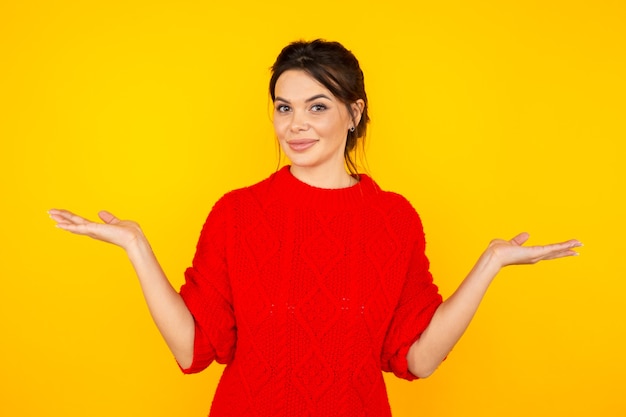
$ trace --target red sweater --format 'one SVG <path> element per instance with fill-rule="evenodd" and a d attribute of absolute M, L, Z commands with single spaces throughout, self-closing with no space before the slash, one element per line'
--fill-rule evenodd
<path fill-rule="evenodd" d="M 394 372 L 397 376 L 410 380 L 415 378 L 407 369 L 406 355 L 411 344 L 418 339 L 442 300 L 429 272 L 422 226 L 417 213 L 406 199 L 397 194 L 383 191 L 365 174 L 357 185 L 342 189 L 319 189 L 300 182 L 285 167 L 258 184 L 228 193 L 215 204 L 202 230 L 193 264 L 186 272 L 186 281 L 180 291 L 196 322 L 194 361 L 185 373 L 200 372 L 213 361 L 227 364 L 214 397 L 210 415 L 215 417 L 232 416 L 371 416 L 382 417 L 391 415 L 381 370 Z"/>

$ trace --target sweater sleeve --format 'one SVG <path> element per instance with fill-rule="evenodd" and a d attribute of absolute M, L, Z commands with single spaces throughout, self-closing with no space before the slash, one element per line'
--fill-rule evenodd
<path fill-rule="evenodd" d="M 228 277 L 226 257 L 228 209 L 223 197 L 212 209 L 203 227 L 197 246 L 192 265 L 185 272 L 185 281 L 180 290 L 180 294 L 195 320 L 195 331 L 193 363 L 187 368 L 180 368 L 185 373 L 194 373 L 202 371 L 214 360 L 220 363 L 228 363 L 233 359 L 236 342 L 236 328 L 233 308 L 232 293 Z"/>
<path fill-rule="evenodd" d="M 442 302 L 442 298 L 429 270 L 429 261 L 425 254 L 425 238 L 421 222 L 415 212 L 417 221 L 414 231 L 416 239 L 412 239 L 413 243 L 410 255 L 410 260 L 405 283 L 384 341 L 381 360 L 383 371 L 392 372 L 398 377 L 409 380 L 418 379 L 408 369 L 407 356 L 409 349 L 414 342 L 418 340 L 422 333 L 428 326 L 436 310 Z"/>

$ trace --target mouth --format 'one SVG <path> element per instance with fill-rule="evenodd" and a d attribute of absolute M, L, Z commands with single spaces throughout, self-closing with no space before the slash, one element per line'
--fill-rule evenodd
<path fill-rule="evenodd" d="M 314 145 L 319 141 L 315 139 L 293 139 L 295 140 L 290 140 L 286 141 L 291 150 L 298 151 L 303 151 L 308 149 Z"/>

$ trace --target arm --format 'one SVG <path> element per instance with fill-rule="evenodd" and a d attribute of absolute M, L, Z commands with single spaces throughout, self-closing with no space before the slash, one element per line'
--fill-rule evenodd
<path fill-rule="evenodd" d="M 438 307 L 429 325 L 418 340 L 410 348 L 407 357 L 409 369 L 413 374 L 419 377 L 426 377 L 432 374 L 462 336 L 472 319 L 489 286 L 502 267 L 515 264 L 531 264 L 544 260 L 554 259 L 578 254 L 572 249 L 583 245 L 575 239 L 566 242 L 544 246 L 535 246 L 525 247 L 521 245 L 529 238 L 528 233 L 522 233 L 509 241 L 499 240 L 493 240 L 462 283 L 452 295 Z"/>
<path fill-rule="evenodd" d="M 57 222 L 58 227 L 76 234 L 84 235 L 119 246 L 125 250 L 137 274 L 144 296 L 153 319 L 171 351 L 180 365 L 185 368 L 191 365 L 193 358 L 193 354 L 195 331 L 194 319 L 181 297 L 171 285 L 158 262 L 145 236 L 137 223 L 130 221 L 120 220 L 108 212 L 100 212 L 99 216 L 104 223 L 92 222 L 65 210 L 49 210 L 50 217 Z"/>

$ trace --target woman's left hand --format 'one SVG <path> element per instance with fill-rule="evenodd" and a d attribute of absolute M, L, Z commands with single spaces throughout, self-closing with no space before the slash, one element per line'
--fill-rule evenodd
<path fill-rule="evenodd" d="M 502 267 L 509 265 L 529 264 L 533 264 L 543 260 L 555 259 L 568 256 L 573 256 L 579 254 L 573 249 L 583 246 L 580 241 L 574 239 L 560 243 L 538 246 L 522 246 L 529 238 L 529 233 L 520 233 L 512 239 L 508 241 L 500 239 L 494 239 L 490 243 L 486 251 L 492 254 L 495 261 Z"/>
<path fill-rule="evenodd" d="M 532 264 L 544 260 L 554 259 L 576 255 L 575 248 L 581 247 L 582 243 L 577 240 L 570 240 L 560 243 L 538 246 L 522 246 L 529 238 L 529 233 L 520 233 L 511 240 L 493 239 L 474 267 L 456 291 L 445 301 L 439 306 L 427 328 L 416 342 L 411 346 L 407 358 L 410 370 L 415 376 L 425 377 L 431 374 L 450 352 L 467 328 L 486 292 L 490 284 L 502 267 L 517 264 Z"/>

